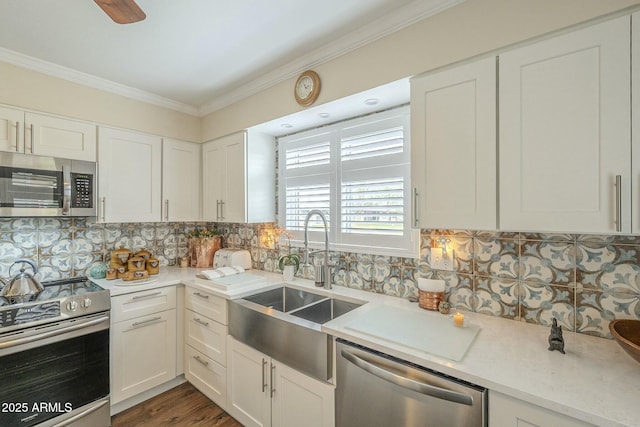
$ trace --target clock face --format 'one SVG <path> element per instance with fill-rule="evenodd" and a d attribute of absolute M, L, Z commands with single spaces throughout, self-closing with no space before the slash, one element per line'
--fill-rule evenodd
<path fill-rule="evenodd" d="M 308 76 L 303 76 L 298 82 L 296 89 L 298 96 L 302 99 L 308 99 L 311 94 L 313 90 L 314 86 L 313 80 Z"/>
<path fill-rule="evenodd" d="M 309 106 L 318 98 L 320 90 L 320 79 L 317 73 L 311 70 L 309 70 L 302 73 L 297 80 L 294 87 L 294 94 L 297 102 L 302 106 Z"/>

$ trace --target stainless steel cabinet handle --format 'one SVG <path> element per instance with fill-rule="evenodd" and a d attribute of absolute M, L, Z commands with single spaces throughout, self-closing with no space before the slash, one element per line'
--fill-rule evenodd
<path fill-rule="evenodd" d="M 274 395 L 276 390 L 275 389 L 275 383 L 274 379 L 275 375 L 275 364 L 271 363 L 270 378 L 271 388 L 270 392 L 270 396 L 272 399 Z"/>
<path fill-rule="evenodd" d="M 208 295 L 204 295 L 198 292 L 195 292 L 193 295 L 197 296 L 204 299 L 209 299 L 209 296 Z"/>
<path fill-rule="evenodd" d="M 220 202 L 220 216 L 219 220 L 222 221 L 224 220 L 224 207 L 225 203 L 222 199 Z"/>
<path fill-rule="evenodd" d="M 149 294 L 135 296 L 130 300 L 140 300 L 145 299 L 152 298 L 156 296 L 160 295 L 163 293 L 160 291 Z"/>
<path fill-rule="evenodd" d="M 621 233 L 622 229 L 622 176 L 617 174 L 615 178 L 616 194 L 616 231 Z"/>
<path fill-rule="evenodd" d="M 217 222 L 220 218 L 220 212 L 219 214 L 220 206 L 220 200 L 217 199 L 216 202 L 216 220 Z"/>
<path fill-rule="evenodd" d="M 200 356 L 193 356 L 194 359 L 201 364 L 206 367 L 207 365 L 208 367 L 209 362 L 205 361 L 200 358 Z"/>
<path fill-rule="evenodd" d="M 16 121 L 15 126 L 15 144 L 16 152 L 19 152 L 19 121 Z"/>
<path fill-rule="evenodd" d="M 267 385 L 266 380 L 266 372 L 267 360 L 263 358 L 262 361 L 262 392 L 264 393 L 266 389 Z"/>
<path fill-rule="evenodd" d="M 419 225 L 419 208 L 418 204 L 419 200 L 419 194 L 416 187 L 414 187 L 413 201 L 414 227 L 418 227 Z"/>
<path fill-rule="evenodd" d="M 158 316 L 150 319 L 138 322 L 134 322 L 132 325 L 132 327 L 136 327 L 153 323 L 158 321 L 162 319 L 163 318 Z"/>
<path fill-rule="evenodd" d="M 30 147 L 29 151 L 32 155 L 34 152 L 34 125 L 32 124 L 30 124 Z"/>
<path fill-rule="evenodd" d="M 473 403 L 473 397 L 469 395 L 437 387 L 398 375 L 363 359 L 348 351 L 343 349 L 340 354 L 347 360 L 359 368 L 382 379 L 404 388 L 423 394 L 440 399 L 471 406 Z"/>
<path fill-rule="evenodd" d="M 195 322 L 203 326 L 208 327 L 209 325 L 209 323 L 207 322 L 205 322 L 198 318 L 194 318 L 194 322 Z"/>
<path fill-rule="evenodd" d="M 105 217 L 106 201 L 106 197 L 102 197 L 101 200 L 101 222 L 105 222 Z"/>
<path fill-rule="evenodd" d="M 168 221 L 169 219 L 169 201 L 167 198 L 165 201 L 165 221 Z"/>

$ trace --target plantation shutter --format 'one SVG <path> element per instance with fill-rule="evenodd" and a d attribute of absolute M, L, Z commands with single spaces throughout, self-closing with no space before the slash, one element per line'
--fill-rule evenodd
<path fill-rule="evenodd" d="M 321 210 L 329 220 L 330 240 L 334 249 L 368 253 L 383 253 L 412 254 L 413 235 L 410 224 L 410 176 L 409 119 L 408 108 L 404 107 L 351 120 L 285 137 L 279 139 L 279 224 L 295 234 L 298 240 L 303 240 L 304 220 L 308 212 L 313 209 Z M 309 223 L 311 241 L 322 242 L 323 225 L 318 216 L 311 216 Z"/>

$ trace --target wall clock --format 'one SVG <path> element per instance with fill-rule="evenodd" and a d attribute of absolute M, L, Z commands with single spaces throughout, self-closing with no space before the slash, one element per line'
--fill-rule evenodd
<path fill-rule="evenodd" d="M 320 77 L 316 72 L 309 70 L 301 74 L 296 81 L 294 89 L 294 95 L 298 104 L 302 106 L 308 106 L 315 102 L 319 95 L 320 89 Z"/>

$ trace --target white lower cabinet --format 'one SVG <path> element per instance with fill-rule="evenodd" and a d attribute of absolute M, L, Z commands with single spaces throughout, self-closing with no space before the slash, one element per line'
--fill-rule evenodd
<path fill-rule="evenodd" d="M 556 427 L 560 426 L 565 427 L 593 427 L 593 425 L 547 409 L 538 406 L 491 390 L 489 397 L 489 427 Z"/>
<path fill-rule="evenodd" d="M 227 411 L 245 426 L 276 427 L 291 427 L 304 425 L 306 427 L 333 427 L 335 422 L 334 391 L 333 385 L 314 379 L 295 370 L 234 339 L 230 335 L 227 340 L 228 402 Z"/>
<path fill-rule="evenodd" d="M 177 343 L 176 310 L 176 291 L 174 286 L 158 289 L 138 292 L 112 297 L 112 314 L 111 337 L 112 356 L 111 361 L 111 404 L 115 404 L 176 378 L 176 347 Z"/>
<path fill-rule="evenodd" d="M 226 349 L 227 327 L 226 300 L 196 288 L 186 287 L 184 321 L 185 335 L 184 369 L 186 379 L 219 406 L 225 410 L 227 406 L 227 373 L 226 362 L 227 354 Z"/>

